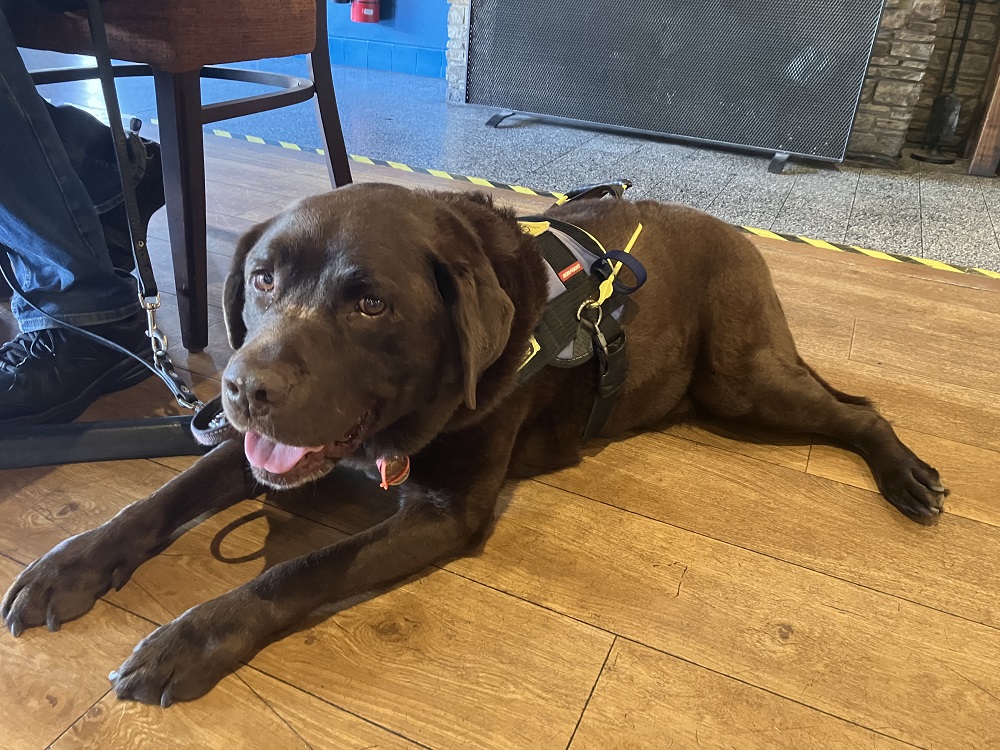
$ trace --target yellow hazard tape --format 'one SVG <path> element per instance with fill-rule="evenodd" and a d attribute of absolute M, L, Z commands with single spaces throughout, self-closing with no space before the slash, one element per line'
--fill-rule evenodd
<path fill-rule="evenodd" d="M 913 260 L 921 264 L 940 270 L 960 272 L 960 269 L 945 263 L 931 259 L 915 257 Z"/>
<path fill-rule="evenodd" d="M 751 227 L 743 227 L 744 229 L 753 234 L 758 236 L 770 239 L 775 239 L 779 240 L 783 239 L 781 235 L 772 232 L 768 230 Z"/>
<path fill-rule="evenodd" d="M 833 250 L 839 252 L 843 252 L 843 250 L 835 245 L 825 241 L 802 237 L 802 240 L 806 243 L 816 247 Z"/>
<path fill-rule="evenodd" d="M 863 248 L 853 245 L 850 247 L 860 254 L 863 254 L 869 257 L 892 261 L 901 262 L 900 258 L 895 257 L 891 254 L 879 251 Z"/>
<path fill-rule="evenodd" d="M 836 251 L 862 255 L 887 261 L 917 264 L 944 271 L 977 275 L 1000 280 L 1000 272 L 980 268 L 957 265 L 936 260 L 874 250 L 853 245 L 840 244 L 796 235 L 780 233 L 756 227 L 736 226 L 740 230 L 763 238 L 805 244 L 815 247 Z M 355 162 L 375 166 L 385 166 L 402 171 L 425 174 L 438 178 L 465 182 L 482 187 L 513 191 L 520 194 L 550 198 L 561 204 L 567 200 L 567 195 L 559 192 L 536 190 L 523 186 L 451 173 L 442 170 L 408 166 L 402 162 L 376 159 L 350 154 L 350 158 Z M 230 139 L 241 140 L 260 145 L 272 145 L 295 151 L 309 151 L 325 156 L 324 150 L 319 148 L 304 148 L 296 144 L 284 141 L 269 141 L 260 137 L 233 133 L 219 129 L 211 129 L 214 135 Z M 159 122 L 154 118 L 150 121 L 155 125 Z"/>

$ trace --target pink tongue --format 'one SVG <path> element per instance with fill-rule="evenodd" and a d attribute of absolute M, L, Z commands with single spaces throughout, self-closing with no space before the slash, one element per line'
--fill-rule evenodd
<path fill-rule="evenodd" d="M 253 432 L 247 432 L 245 436 L 245 453 L 250 464 L 256 468 L 278 475 L 286 473 L 292 469 L 302 458 L 311 453 L 322 451 L 324 447 L 297 447 L 275 442 L 263 436 Z"/>

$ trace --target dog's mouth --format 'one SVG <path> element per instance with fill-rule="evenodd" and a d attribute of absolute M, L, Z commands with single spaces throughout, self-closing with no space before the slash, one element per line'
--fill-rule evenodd
<path fill-rule="evenodd" d="M 368 409 L 352 426 L 342 438 L 320 446 L 298 446 L 283 443 L 249 429 L 244 436 L 244 446 L 246 458 L 261 481 L 275 487 L 286 488 L 319 478 L 329 472 L 338 461 L 357 452 L 373 424 L 373 410 Z"/>

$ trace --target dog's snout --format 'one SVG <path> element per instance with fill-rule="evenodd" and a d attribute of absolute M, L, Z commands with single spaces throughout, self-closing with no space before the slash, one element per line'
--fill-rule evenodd
<path fill-rule="evenodd" d="M 262 413 L 284 404 L 291 390 L 292 384 L 289 374 L 281 367 L 276 365 L 270 366 L 252 365 L 237 356 L 226 369 L 223 378 L 223 388 L 226 395 L 232 402 L 245 406 L 252 413 Z"/>

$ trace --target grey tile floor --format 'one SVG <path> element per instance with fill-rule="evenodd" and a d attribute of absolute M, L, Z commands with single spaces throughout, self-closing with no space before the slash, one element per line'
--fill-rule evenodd
<path fill-rule="evenodd" d="M 495 109 L 445 103 L 445 81 L 370 70 L 335 68 L 335 80 L 348 148 L 350 153 L 550 190 L 564 190 L 575 185 L 616 177 L 629 177 L 635 184 L 629 195 L 682 202 L 710 212 L 733 223 L 1000 271 L 1000 181 L 967 176 L 959 166 L 933 167 L 904 157 L 899 170 L 847 165 L 827 167 L 791 163 L 783 175 L 768 174 L 766 157 L 539 122 L 527 117 L 510 118 L 500 128 L 486 128 L 485 122 Z M 312 147 L 321 145 L 311 104 L 216 124 L 225 130 Z M 150 118 L 154 111 L 151 83 L 134 79 L 120 83 L 124 111 Z M 99 90 L 94 84 L 68 84 L 46 89 L 47 97 L 98 108 Z M 305 75 L 303 57 L 255 62 L 251 67 Z M 203 91 L 206 101 L 237 93 L 238 84 L 207 81 Z M 27 53 L 29 67 L 64 63 L 62 56 Z"/>
<path fill-rule="evenodd" d="M 768 173 L 766 157 L 544 124 L 525 118 L 493 131 L 483 126 L 492 109 L 443 105 L 441 117 L 450 133 L 452 147 L 432 156 L 418 139 L 423 127 L 406 138 L 387 139 L 384 147 L 394 158 L 413 165 L 429 166 L 553 191 L 610 177 L 628 177 L 635 182 L 632 196 L 675 201 L 698 207 L 732 223 L 999 271 L 1000 184 L 996 181 L 968 176 L 960 167 L 933 167 L 904 157 L 898 170 L 851 165 L 824 166 L 791 163 L 781 175 Z M 374 140 L 364 155 L 382 157 Z"/>

